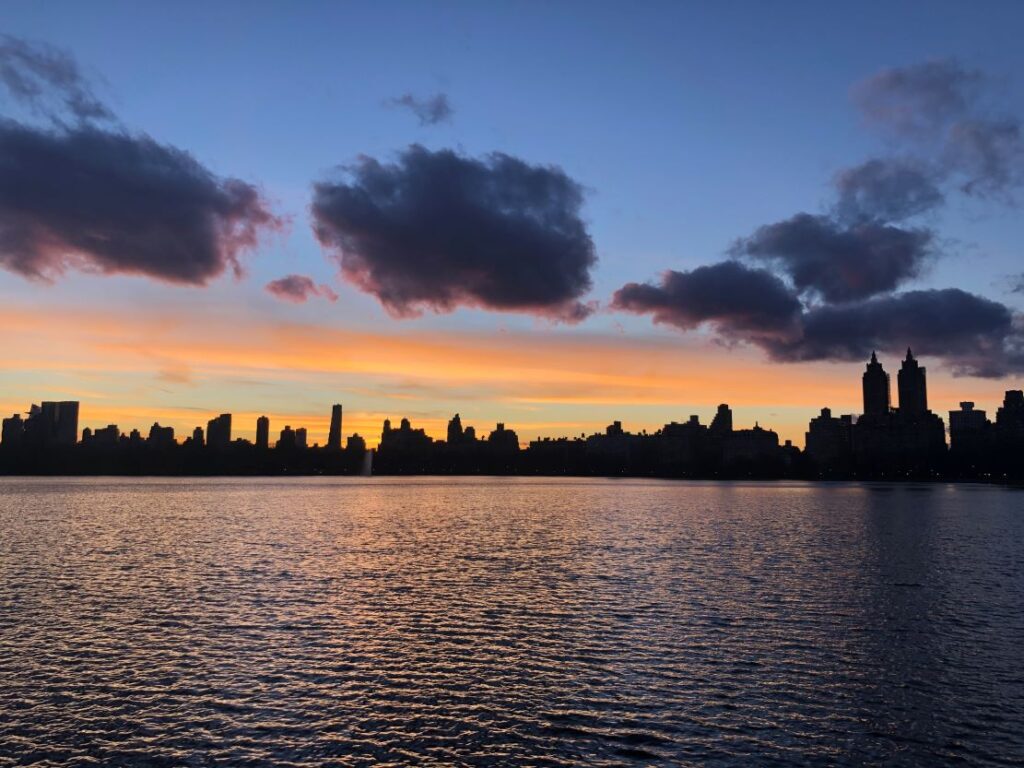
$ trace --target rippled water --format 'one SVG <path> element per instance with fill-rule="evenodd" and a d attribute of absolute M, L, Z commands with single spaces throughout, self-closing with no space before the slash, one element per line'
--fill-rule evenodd
<path fill-rule="evenodd" d="M 761 764 L 1008 765 L 1024 761 L 1024 492 L 982 487 L 704 484 L 631 481 L 375 479 L 327 480 L 0 480 L 0 765 L 480 765 Z"/>

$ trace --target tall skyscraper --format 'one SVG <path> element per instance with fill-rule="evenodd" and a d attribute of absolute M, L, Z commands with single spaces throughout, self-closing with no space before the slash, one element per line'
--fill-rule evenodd
<path fill-rule="evenodd" d="M 208 446 L 212 448 L 226 448 L 231 444 L 232 414 L 222 414 L 208 422 L 206 437 Z"/>
<path fill-rule="evenodd" d="M 909 348 L 898 375 L 899 409 L 900 414 L 906 416 L 919 416 L 928 412 L 926 388 L 926 369 L 921 367 Z"/>
<path fill-rule="evenodd" d="M 269 449 L 269 418 L 264 415 L 257 418 L 256 435 L 256 447 L 259 449 Z"/>
<path fill-rule="evenodd" d="M 304 449 L 308 447 L 307 436 L 307 428 L 301 427 L 296 429 L 294 433 L 295 437 L 295 447 Z"/>
<path fill-rule="evenodd" d="M 328 450 L 340 450 L 342 446 L 342 404 L 334 404 L 332 407 L 332 414 L 327 446 Z"/>
<path fill-rule="evenodd" d="M 878 361 L 874 351 L 862 377 L 863 399 L 864 416 L 874 417 L 885 416 L 890 412 L 890 378 Z"/>

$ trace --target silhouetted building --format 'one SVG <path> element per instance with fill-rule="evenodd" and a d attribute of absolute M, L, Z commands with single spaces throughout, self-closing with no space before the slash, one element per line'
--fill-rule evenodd
<path fill-rule="evenodd" d="M 488 437 L 488 444 L 491 449 L 496 451 L 514 453 L 519 451 L 519 442 L 517 434 L 512 430 L 506 429 L 504 423 L 498 423 L 495 430 L 490 433 Z"/>
<path fill-rule="evenodd" d="M 202 447 L 205 445 L 204 432 L 201 427 L 198 426 L 194 428 L 192 435 L 192 440 L 193 444 L 197 447 Z"/>
<path fill-rule="evenodd" d="M 288 424 L 280 431 L 279 438 L 276 444 L 276 448 L 287 450 L 296 448 L 296 433 Z"/>
<path fill-rule="evenodd" d="M 148 437 L 148 443 L 153 446 L 159 447 L 172 445 L 175 443 L 173 427 L 163 427 L 158 423 L 154 423 L 150 429 Z"/>
<path fill-rule="evenodd" d="M 269 448 L 269 433 L 270 425 L 269 418 L 264 415 L 257 418 L 256 433 L 256 447 L 261 450 L 265 450 Z"/>
<path fill-rule="evenodd" d="M 1011 477 L 1024 482 L 1024 393 L 1020 390 L 1009 390 L 1005 392 L 1002 406 L 998 409 L 993 431 L 994 435 L 993 458 L 990 466 L 997 477 Z"/>
<path fill-rule="evenodd" d="M 207 444 L 210 448 L 217 449 L 227 449 L 231 444 L 232 417 L 231 414 L 222 414 L 208 422 L 206 433 Z"/>
<path fill-rule="evenodd" d="M 307 429 L 303 427 L 295 429 L 295 444 L 297 448 L 303 449 L 307 448 Z"/>
<path fill-rule="evenodd" d="M 332 413 L 327 445 L 327 449 L 336 451 L 341 449 L 342 441 L 342 404 L 334 404 L 332 407 Z"/>
<path fill-rule="evenodd" d="M 720 404 L 710 426 L 710 431 L 719 435 L 731 432 L 733 431 L 733 415 L 731 410 L 727 404 Z"/>
<path fill-rule="evenodd" d="M 89 442 L 96 446 L 100 446 L 113 447 L 119 444 L 122 435 L 117 425 L 111 424 L 93 431 L 90 437 Z M 85 434 L 83 430 L 83 442 L 86 442 Z"/>
<path fill-rule="evenodd" d="M 698 474 L 708 469 L 712 460 L 711 448 L 708 437 L 708 427 L 701 424 L 697 415 L 691 415 L 686 423 L 670 422 L 663 427 L 658 436 L 660 444 L 658 464 L 658 473 L 673 476 L 685 476 L 691 474 Z"/>
<path fill-rule="evenodd" d="M 460 416 L 457 412 L 448 423 L 447 430 L 447 443 L 453 446 L 458 445 L 463 441 L 464 434 Z"/>
<path fill-rule="evenodd" d="M 900 413 L 905 416 L 917 417 L 928 413 L 926 385 L 926 371 L 913 356 L 909 347 L 898 375 L 899 405 Z"/>
<path fill-rule="evenodd" d="M 9 418 L 5 418 L 2 423 L 2 433 L 0 433 L 0 445 L 10 448 L 20 446 L 24 435 L 25 427 L 25 423 L 19 414 L 14 414 Z"/>
<path fill-rule="evenodd" d="M 427 435 L 423 429 L 413 429 L 408 418 L 401 418 L 399 429 L 392 429 L 390 420 L 385 420 L 381 437 L 380 448 L 383 451 L 415 452 L 425 450 L 433 443 L 433 439 Z"/>
<path fill-rule="evenodd" d="M 587 466 L 594 472 L 611 476 L 627 474 L 638 461 L 642 439 L 639 435 L 632 434 L 623 429 L 621 421 L 614 421 L 605 428 L 604 432 L 592 435 L 585 439 L 585 458 Z"/>
<path fill-rule="evenodd" d="M 863 403 L 864 415 L 870 418 L 887 417 L 891 410 L 890 391 L 890 378 L 878 361 L 874 351 L 862 377 Z"/>
<path fill-rule="evenodd" d="M 805 450 L 808 458 L 818 470 L 826 473 L 843 471 L 849 468 L 852 458 L 852 437 L 854 421 L 852 415 L 845 415 L 835 418 L 829 408 L 822 408 L 819 416 L 811 419 L 805 438 Z"/>
<path fill-rule="evenodd" d="M 865 415 L 855 423 L 852 434 L 855 469 L 868 476 L 887 477 L 922 476 L 933 477 L 944 470 L 946 457 L 945 426 L 941 418 L 928 410 L 925 373 L 909 350 L 898 377 L 900 400 L 899 409 L 883 412 L 881 408 L 888 396 L 888 379 L 874 353 L 863 378 Z"/>
<path fill-rule="evenodd" d="M 755 462 L 767 459 L 779 459 L 779 440 L 776 432 L 763 429 L 756 422 L 753 429 L 733 430 L 723 444 L 723 458 L 727 465 L 738 461 Z"/>
<path fill-rule="evenodd" d="M 78 438 L 79 403 L 75 401 L 63 401 L 59 402 L 43 401 L 40 406 L 32 405 L 28 418 L 24 424 L 24 439 L 35 446 L 74 445 Z"/>
<path fill-rule="evenodd" d="M 975 409 L 973 402 L 966 401 L 960 403 L 960 410 L 949 412 L 950 451 L 960 457 L 968 457 L 979 459 L 989 448 L 988 444 L 990 437 L 990 423 L 987 418 L 985 411 Z"/>
<path fill-rule="evenodd" d="M 357 433 L 355 433 L 347 439 L 346 447 L 346 451 L 352 453 L 357 453 L 361 454 L 366 452 L 366 443 L 364 438 Z"/>
<path fill-rule="evenodd" d="M 1016 444 L 1024 444 L 1024 391 L 1018 390 L 1009 390 L 1005 392 L 1003 404 L 997 411 L 995 426 L 1000 440 L 1007 443 Z"/>

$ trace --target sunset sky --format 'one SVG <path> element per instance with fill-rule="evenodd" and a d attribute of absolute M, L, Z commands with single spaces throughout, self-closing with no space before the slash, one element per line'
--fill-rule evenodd
<path fill-rule="evenodd" d="M 252 438 L 258 414 L 270 415 L 272 434 L 288 423 L 323 443 L 333 402 L 345 405 L 345 435 L 358 431 L 375 445 L 383 419 L 406 416 L 438 438 L 453 412 L 486 433 L 500 420 L 528 439 L 594 432 L 617 418 L 635 432 L 699 414 L 706 423 L 720 401 L 732 404 L 737 426 L 768 425 L 801 446 L 808 419 L 825 405 L 843 413 L 860 411 L 860 373 L 874 347 L 893 376 L 908 344 L 928 365 L 930 406 L 942 415 L 965 399 L 993 413 L 1005 390 L 1024 386 L 1024 222 L 1019 205 L 1024 188 L 1024 4 L 870 3 L 839 9 L 828 3 L 101 3 L 11 1 L 0 20 L 0 410 L 7 416 L 41 400 L 81 400 L 81 426 L 171 424 L 181 437 L 219 412 L 235 413 L 235 435 Z"/>

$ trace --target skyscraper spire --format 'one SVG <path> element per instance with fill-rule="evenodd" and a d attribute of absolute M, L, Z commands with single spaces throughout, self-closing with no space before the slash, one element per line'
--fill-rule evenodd
<path fill-rule="evenodd" d="M 888 415 L 890 408 L 890 388 L 889 377 L 877 359 L 877 355 L 873 352 L 862 378 L 864 414 L 869 417 L 883 417 Z"/>
<path fill-rule="evenodd" d="M 927 402 L 926 369 L 915 360 L 909 347 L 908 348 L 907 357 L 898 373 L 899 409 L 904 416 L 919 416 L 924 414 L 928 411 Z"/>

